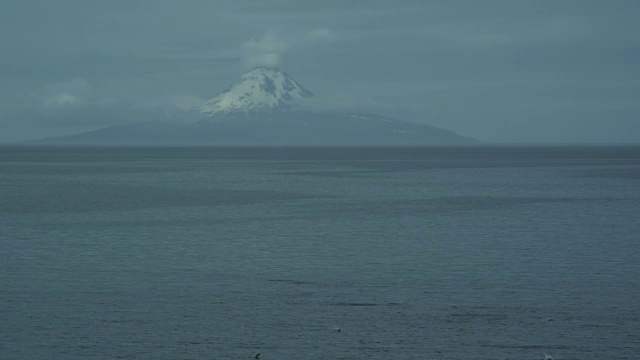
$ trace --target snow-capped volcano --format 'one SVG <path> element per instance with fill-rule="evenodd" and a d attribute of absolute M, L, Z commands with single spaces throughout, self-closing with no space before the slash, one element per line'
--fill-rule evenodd
<path fill-rule="evenodd" d="M 332 111 L 310 111 L 296 105 L 297 101 L 314 95 L 285 72 L 275 68 L 260 67 L 247 72 L 232 86 L 193 111 L 184 112 L 185 119 L 197 121 L 163 122 L 157 121 L 104 128 L 89 132 L 57 138 L 43 139 L 43 143 L 101 144 L 212 145 L 245 145 L 250 146 L 269 145 L 360 145 L 432 145 L 475 144 L 476 140 L 460 136 L 448 130 L 435 128 L 423 123 L 416 123 L 374 114 Z"/>
<path fill-rule="evenodd" d="M 314 96 L 311 92 L 296 81 L 287 73 L 275 68 L 258 67 L 246 73 L 232 86 L 215 97 L 207 101 L 199 107 L 198 111 L 208 117 L 224 115 L 237 112 L 286 111 L 291 108 L 295 100 L 307 97 Z"/>

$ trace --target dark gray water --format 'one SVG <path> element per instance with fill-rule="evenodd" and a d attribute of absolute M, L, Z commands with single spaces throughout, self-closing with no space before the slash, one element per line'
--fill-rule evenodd
<path fill-rule="evenodd" d="M 264 359 L 544 359 L 546 353 L 556 359 L 640 359 L 640 147 L 561 148 L 248 149 L 58 148 L 4 148 L 0 148 L 0 359 L 251 359 L 260 351 Z"/>

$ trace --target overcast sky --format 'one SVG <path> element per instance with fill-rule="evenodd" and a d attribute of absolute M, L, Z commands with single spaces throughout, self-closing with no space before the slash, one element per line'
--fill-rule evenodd
<path fill-rule="evenodd" d="M 0 11 L 0 143 L 64 134 L 146 118 L 174 118 L 175 106 L 184 107 L 215 95 L 235 81 L 248 67 L 265 62 L 278 65 L 331 106 L 370 111 L 445 128 L 488 142 L 640 142 L 640 0 L 394 0 L 316 0 L 312 1 L 292 0 L 1 0 Z"/>

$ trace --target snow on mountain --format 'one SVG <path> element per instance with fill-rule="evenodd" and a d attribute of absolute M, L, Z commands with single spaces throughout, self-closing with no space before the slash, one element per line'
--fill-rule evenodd
<path fill-rule="evenodd" d="M 218 116 L 238 112 L 285 111 L 292 107 L 294 101 L 303 98 L 313 96 L 311 92 L 296 81 L 284 71 L 274 68 L 258 67 L 246 73 L 233 85 L 228 89 L 201 105 L 197 110 L 208 117 Z"/>

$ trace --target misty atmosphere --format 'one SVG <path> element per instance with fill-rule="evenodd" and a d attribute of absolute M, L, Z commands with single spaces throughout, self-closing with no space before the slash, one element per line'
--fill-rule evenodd
<path fill-rule="evenodd" d="M 0 359 L 316 359 L 569 360 L 640 359 L 640 241 L 640 29 L 638 1 L 422 0 L 418 1 L 166 0 L 1 0 L 0 11 Z"/>
<path fill-rule="evenodd" d="M 486 143 L 637 143 L 640 139 L 640 84 L 640 31 L 636 16 L 638 2 L 631 0 L 602 1 L 580 0 L 535 2 L 489 1 L 303 1 L 220 1 L 188 0 L 178 5 L 173 1 L 116 0 L 105 2 L 69 0 L 59 2 L 4 0 L 0 6 L 0 44 L 4 55 L 0 59 L 0 142 L 19 142 L 147 121 L 194 122 L 183 113 L 216 96 L 255 66 L 280 67 L 315 94 L 302 104 L 307 109 L 371 113 L 403 120 L 423 123 Z"/>

